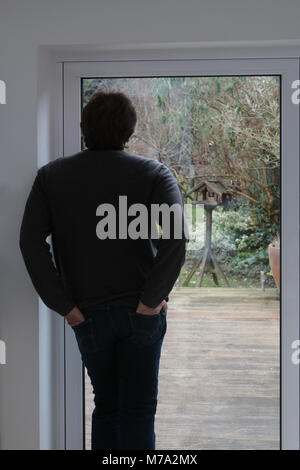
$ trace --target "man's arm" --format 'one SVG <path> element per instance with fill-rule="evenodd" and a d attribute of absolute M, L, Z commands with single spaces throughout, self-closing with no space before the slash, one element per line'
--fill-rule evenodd
<path fill-rule="evenodd" d="M 38 171 L 28 198 L 26 204 L 20 231 L 20 247 L 25 264 L 33 284 L 37 292 L 45 304 L 51 309 L 59 313 L 60 315 L 65 316 L 74 309 L 75 304 L 65 290 L 59 274 L 53 263 L 49 245 L 46 241 L 47 236 L 51 233 L 52 229 L 51 222 L 51 214 L 43 184 L 43 175 L 41 169 Z"/>
<path fill-rule="evenodd" d="M 187 235 L 184 230 L 185 226 L 184 213 L 182 199 L 177 182 L 169 169 L 163 164 L 158 175 L 154 189 L 151 198 L 151 204 L 166 204 L 170 206 L 177 203 L 181 208 L 182 215 L 180 228 L 181 232 L 181 238 L 175 239 L 175 226 L 173 222 L 176 219 L 171 219 L 170 235 L 168 239 L 160 238 L 157 245 L 157 253 L 153 267 L 147 279 L 143 293 L 140 300 L 146 306 L 153 309 L 157 308 L 168 296 L 179 275 L 181 268 L 185 261 L 186 245 L 188 240 Z M 161 225 L 161 217 L 159 222 Z"/>

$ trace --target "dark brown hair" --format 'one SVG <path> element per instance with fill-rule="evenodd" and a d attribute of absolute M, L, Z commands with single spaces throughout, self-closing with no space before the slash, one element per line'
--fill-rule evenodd
<path fill-rule="evenodd" d="M 118 91 L 101 89 L 94 94 L 86 105 L 83 110 L 80 124 L 85 143 L 88 149 L 92 150 L 109 149 L 119 149 L 123 150 L 125 145 L 134 131 L 137 120 L 136 111 L 129 97 L 123 93 Z"/>

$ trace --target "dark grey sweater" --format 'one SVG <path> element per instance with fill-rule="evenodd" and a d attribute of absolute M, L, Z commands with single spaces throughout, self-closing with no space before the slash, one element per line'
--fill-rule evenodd
<path fill-rule="evenodd" d="M 119 238 L 117 217 L 117 237 L 113 239 L 100 239 L 96 232 L 97 225 L 102 218 L 96 215 L 97 207 L 103 203 L 113 204 L 118 215 L 119 195 L 127 195 L 127 206 L 136 203 L 143 203 L 150 210 L 150 203 L 171 205 L 175 203 L 183 204 L 177 183 L 170 170 L 158 161 L 119 150 L 109 150 L 95 151 L 86 150 L 71 156 L 57 159 L 41 167 L 38 171 L 26 204 L 20 232 L 20 247 L 28 271 L 36 291 L 47 306 L 64 316 L 70 312 L 75 305 L 80 309 L 87 307 L 97 307 L 105 304 L 131 306 L 135 311 L 139 298 L 148 307 L 156 307 L 163 299 L 167 299 L 184 263 L 187 238 L 184 233 L 184 219 L 182 226 L 182 239 L 175 239 L 172 229 L 170 239 L 153 240 L 149 237 L 145 239 Z M 51 246 L 46 240 L 49 234 L 52 239 L 53 257 L 51 253 Z M 133 217 L 128 217 L 128 225 L 138 214 Z"/>

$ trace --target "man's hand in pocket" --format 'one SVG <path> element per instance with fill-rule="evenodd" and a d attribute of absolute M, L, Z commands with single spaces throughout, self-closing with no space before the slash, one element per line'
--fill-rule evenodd
<path fill-rule="evenodd" d="M 65 317 L 69 325 L 72 327 L 79 324 L 85 320 L 85 319 L 80 310 L 75 306 Z"/>
<path fill-rule="evenodd" d="M 153 308 L 147 306 L 140 301 L 137 307 L 136 312 L 139 313 L 147 315 L 147 314 L 150 315 L 158 314 L 160 312 L 161 308 L 164 308 L 165 311 L 167 311 L 168 306 L 166 301 L 164 299 L 157 307 Z"/>

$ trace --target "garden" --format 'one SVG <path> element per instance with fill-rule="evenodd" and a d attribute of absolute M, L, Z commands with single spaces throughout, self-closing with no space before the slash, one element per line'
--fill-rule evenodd
<path fill-rule="evenodd" d="M 203 182 L 221 186 L 226 194 L 225 201 L 216 194 L 211 215 L 211 249 L 224 276 L 216 276 L 212 269 L 205 269 L 200 287 L 213 287 L 217 285 L 221 287 L 260 287 L 262 271 L 268 274 L 265 282 L 267 286 L 276 287 L 270 266 L 268 246 L 272 243 L 280 246 L 280 81 L 278 76 L 221 76 L 217 77 L 162 77 L 136 78 L 82 78 L 82 105 L 86 103 L 96 90 L 102 88 L 120 90 L 130 97 L 137 111 L 138 119 L 136 129 L 125 150 L 134 153 L 157 159 L 168 166 L 176 178 L 185 204 L 192 204 L 192 214 L 198 205 L 203 203 Z M 205 246 L 205 223 L 199 227 L 199 244 L 197 249 L 188 249 L 185 263 L 180 274 L 180 285 L 190 287 L 199 285 L 199 269 Z"/>

